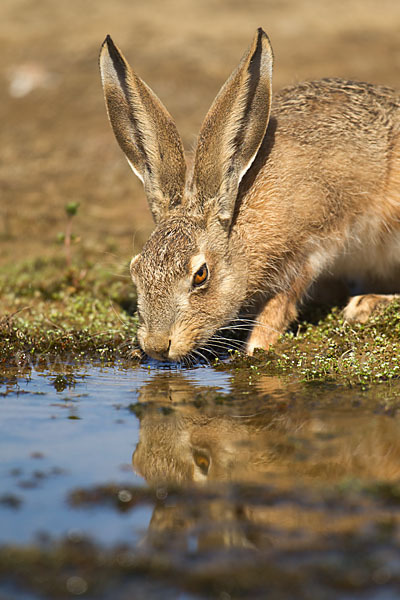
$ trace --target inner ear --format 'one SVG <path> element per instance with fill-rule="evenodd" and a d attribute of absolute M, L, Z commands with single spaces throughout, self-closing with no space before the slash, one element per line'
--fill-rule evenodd
<path fill-rule="evenodd" d="M 100 52 L 100 69 L 108 115 L 116 138 L 127 159 L 130 166 L 143 183 L 153 218 L 158 223 L 181 204 L 184 192 L 186 167 L 182 142 L 173 119 L 156 95 L 147 85 L 131 68 L 121 52 L 108 35 Z"/>

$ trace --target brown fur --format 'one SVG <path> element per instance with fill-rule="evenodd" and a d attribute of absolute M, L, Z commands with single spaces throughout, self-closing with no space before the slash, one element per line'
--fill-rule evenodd
<path fill-rule="evenodd" d="M 245 55 L 214 101 L 201 129 L 192 172 L 183 188 L 185 168 L 182 146 L 171 118 L 150 89 L 133 73 L 109 37 L 103 46 L 100 61 L 108 112 L 116 137 L 136 173 L 142 178 L 157 227 L 139 256 L 132 263 L 131 273 L 137 287 L 141 322 L 138 337 L 142 349 L 153 357 L 177 360 L 200 354 L 209 341 L 224 346 L 216 332 L 246 310 L 255 318 L 245 349 L 251 354 L 256 347 L 268 348 L 296 316 L 296 307 L 314 281 L 329 275 L 367 285 L 371 282 L 388 283 L 391 291 L 399 292 L 400 260 L 400 96 L 389 88 L 333 79 L 300 84 L 281 91 L 271 103 L 272 50 L 265 32 L 259 30 Z M 206 286 L 196 289 L 192 282 L 196 268 L 194 256 L 204 259 L 210 273 Z M 363 319 L 369 318 L 365 308 L 372 310 L 376 302 L 365 302 Z"/>

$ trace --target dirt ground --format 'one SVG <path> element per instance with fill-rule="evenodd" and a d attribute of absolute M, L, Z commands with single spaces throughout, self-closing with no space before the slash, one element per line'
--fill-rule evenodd
<path fill-rule="evenodd" d="M 0 164 L 0 266 L 28 258 L 61 253 L 56 241 L 58 232 L 65 229 L 66 217 L 64 208 L 67 202 L 78 201 L 81 207 L 73 225 L 81 246 L 97 261 L 121 266 L 143 242 L 153 226 L 140 183 L 132 173 L 115 141 L 106 117 L 97 64 L 99 48 L 106 34 L 110 33 L 137 71 L 161 98 L 175 119 L 188 151 L 193 147 L 200 124 L 218 89 L 235 66 L 259 25 L 269 33 L 275 52 L 275 89 L 298 80 L 328 76 L 342 76 L 400 87 L 400 2 L 396 0 L 258 0 L 181 0 L 136 2 L 132 0 L 70 0 L 64 3 L 53 0 L 2 0 L 0 7 L 0 104 L 1 126 Z"/>

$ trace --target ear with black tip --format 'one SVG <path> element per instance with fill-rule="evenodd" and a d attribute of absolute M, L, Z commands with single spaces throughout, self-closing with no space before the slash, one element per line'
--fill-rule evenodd
<path fill-rule="evenodd" d="M 99 60 L 102 81 L 108 115 L 116 138 L 134 172 L 143 182 L 153 217 L 157 223 L 182 202 L 186 168 L 182 143 L 173 119 L 154 93 L 132 70 L 112 39 L 108 35 L 102 46 Z"/>
<path fill-rule="evenodd" d="M 233 215 L 238 188 L 242 178 L 251 165 L 263 140 L 269 121 L 272 93 L 271 89 L 273 58 L 272 48 L 265 32 L 259 28 L 250 47 L 235 70 L 219 92 L 202 125 L 197 145 L 193 178 L 193 187 L 197 196 L 204 205 L 213 202 L 219 219 L 225 227 L 229 228 Z"/>

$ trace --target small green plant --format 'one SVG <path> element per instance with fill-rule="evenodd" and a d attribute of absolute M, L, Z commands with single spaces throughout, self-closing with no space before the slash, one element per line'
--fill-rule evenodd
<path fill-rule="evenodd" d="M 65 233 L 59 233 L 57 237 L 57 241 L 64 244 L 66 263 L 67 269 L 70 270 L 72 265 L 72 254 L 71 247 L 72 243 L 76 238 L 72 232 L 72 223 L 74 218 L 77 214 L 79 208 L 80 202 L 70 202 L 65 205 L 65 211 L 67 215 L 67 223 Z"/>

